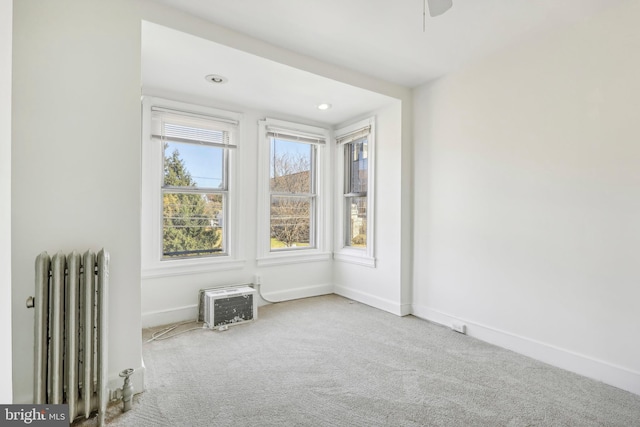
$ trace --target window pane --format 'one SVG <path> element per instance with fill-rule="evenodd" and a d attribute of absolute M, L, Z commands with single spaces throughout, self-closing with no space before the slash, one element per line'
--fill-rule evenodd
<path fill-rule="evenodd" d="M 301 193 L 313 193 L 312 184 L 312 164 L 314 145 L 271 138 L 270 165 L 270 190 L 276 192 Z"/>
<path fill-rule="evenodd" d="M 347 197 L 346 199 L 347 225 L 346 246 L 358 247 L 365 248 L 367 243 L 367 197 Z"/>
<path fill-rule="evenodd" d="M 224 238 L 223 234 L 224 220 L 223 214 L 224 194 L 196 194 L 172 193 L 164 192 L 163 197 L 163 257 L 183 257 L 209 255 L 224 252 L 223 246 Z"/>
<path fill-rule="evenodd" d="M 312 197 L 284 197 L 272 196 L 270 212 L 271 213 L 270 226 L 271 249 L 276 249 L 296 247 L 311 247 L 311 225 Z"/>
<path fill-rule="evenodd" d="M 368 164 L 367 139 L 362 139 L 345 145 L 346 173 L 347 182 L 346 183 L 346 193 L 367 193 L 368 173 Z"/>
<path fill-rule="evenodd" d="M 224 179 L 224 149 L 218 147 L 169 141 L 165 143 L 164 152 L 164 186 L 185 186 L 203 188 L 224 188 L 225 184 Z"/>

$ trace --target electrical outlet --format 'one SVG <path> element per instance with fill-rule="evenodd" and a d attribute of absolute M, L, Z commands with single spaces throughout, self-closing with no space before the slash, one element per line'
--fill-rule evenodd
<path fill-rule="evenodd" d="M 454 322 L 452 325 L 452 329 L 457 332 L 462 334 L 466 334 L 466 325 L 462 323 Z"/>

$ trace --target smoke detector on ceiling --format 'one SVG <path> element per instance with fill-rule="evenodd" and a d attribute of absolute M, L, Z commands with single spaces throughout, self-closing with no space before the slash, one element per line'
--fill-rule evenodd
<path fill-rule="evenodd" d="M 223 76 L 214 74 L 210 74 L 210 75 L 205 76 L 205 80 L 209 81 L 210 83 L 217 84 L 224 84 L 228 82 L 227 78 Z"/>

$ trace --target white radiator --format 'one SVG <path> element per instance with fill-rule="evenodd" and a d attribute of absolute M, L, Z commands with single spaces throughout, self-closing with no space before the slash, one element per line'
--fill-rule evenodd
<path fill-rule="evenodd" d="M 232 325 L 240 324 L 252 321 L 257 318 L 257 305 L 256 290 L 250 287 L 241 287 L 239 288 L 233 288 L 213 290 L 207 290 L 204 294 L 204 299 L 203 304 L 205 325 L 210 328 L 217 328 Z"/>
<path fill-rule="evenodd" d="M 59 253 L 51 257 L 45 251 L 36 258 L 36 270 L 35 297 L 29 300 L 27 306 L 35 308 L 34 404 L 69 404 L 70 420 L 82 415 L 87 419 L 93 411 L 98 411 L 98 425 L 104 425 L 108 395 L 107 385 L 108 287 L 109 254 L 102 249 L 98 254 L 88 251 L 81 255 L 75 252 L 66 255 Z"/>

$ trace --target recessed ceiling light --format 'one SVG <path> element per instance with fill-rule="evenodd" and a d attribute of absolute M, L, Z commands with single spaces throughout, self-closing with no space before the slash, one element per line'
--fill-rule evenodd
<path fill-rule="evenodd" d="M 210 74 L 210 75 L 205 76 L 205 80 L 215 84 L 223 84 L 228 82 L 227 78 L 223 76 L 214 74 Z"/>
<path fill-rule="evenodd" d="M 317 107 L 320 110 L 327 110 L 331 108 L 332 106 L 332 105 L 327 103 L 324 103 L 317 105 Z"/>

